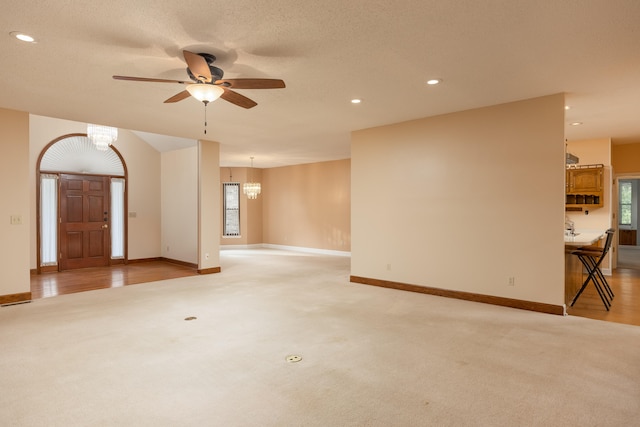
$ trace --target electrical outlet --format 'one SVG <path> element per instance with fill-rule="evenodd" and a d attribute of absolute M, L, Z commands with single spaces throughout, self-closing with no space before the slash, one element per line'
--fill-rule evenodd
<path fill-rule="evenodd" d="M 509 277 L 508 280 L 508 285 L 511 286 L 515 286 L 515 277 Z"/>
<path fill-rule="evenodd" d="M 390 271 L 391 269 L 391 264 L 387 264 L 386 267 L 386 269 Z"/>

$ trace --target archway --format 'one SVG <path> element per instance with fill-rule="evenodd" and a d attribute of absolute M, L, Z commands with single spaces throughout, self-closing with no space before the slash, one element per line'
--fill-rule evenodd
<path fill-rule="evenodd" d="M 122 156 L 113 145 L 105 151 L 98 151 L 85 134 L 68 134 L 53 140 L 41 152 L 36 165 L 37 226 L 37 273 L 48 271 L 127 263 L 127 168 Z"/>

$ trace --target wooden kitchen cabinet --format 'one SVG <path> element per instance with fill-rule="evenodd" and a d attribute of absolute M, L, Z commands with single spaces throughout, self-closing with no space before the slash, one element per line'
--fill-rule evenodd
<path fill-rule="evenodd" d="M 567 173 L 569 192 L 572 193 L 589 193 L 600 192 L 602 191 L 603 175 L 603 166 L 599 165 L 590 165 L 583 167 L 574 167 L 567 169 Z"/>
<path fill-rule="evenodd" d="M 566 172 L 566 210 L 575 210 L 579 211 L 602 207 L 603 202 L 604 167 L 601 163 L 597 165 L 584 165 L 567 167 Z"/>

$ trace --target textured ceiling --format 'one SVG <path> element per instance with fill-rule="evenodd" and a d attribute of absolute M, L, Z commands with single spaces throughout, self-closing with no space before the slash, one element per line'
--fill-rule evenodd
<path fill-rule="evenodd" d="M 246 166 L 252 155 L 258 168 L 350 157 L 350 131 L 413 119 L 562 92 L 567 94 L 566 135 L 568 139 L 612 137 L 615 144 L 640 140 L 640 4 L 638 0 L 484 0 L 408 0 L 388 1 L 364 0 L 308 2 L 289 0 L 265 1 L 123 1 L 28 1 L 4 2 L 0 22 L 0 106 L 45 116 L 110 125 L 138 131 L 162 150 L 173 146 L 170 138 L 154 138 L 150 133 L 180 138 L 179 144 L 204 137 L 204 106 L 192 97 L 171 105 L 162 102 L 185 88 L 180 85 L 112 80 L 114 74 L 169 79 L 187 79 L 181 50 L 214 53 L 227 78 L 281 78 L 288 84 L 286 89 L 237 91 L 259 103 L 248 111 L 220 99 L 207 107 L 208 132 L 205 138 L 221 142 L 221 164 L 227 166 Z M 25 44 L 9 36 L 10 31 L 23 31 L 37 38 L 36 44 Z M 433 87 L 424 84 L 431 77 L 443 78 L 443 83 Z M 349 102 L 353 97 L 363 98 L 358 106 Z M 583 122 L 582 126 L 568 126 L 575 121 Z"/>

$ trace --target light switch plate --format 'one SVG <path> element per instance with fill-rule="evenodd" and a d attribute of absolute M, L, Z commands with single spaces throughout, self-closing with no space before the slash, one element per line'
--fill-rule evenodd
<path fill-rule="evenodd" d="M 11 215 L 10 220 L 11 225 L 21 225 L 22 223 L 22 219 L 21 215 Z"/>

